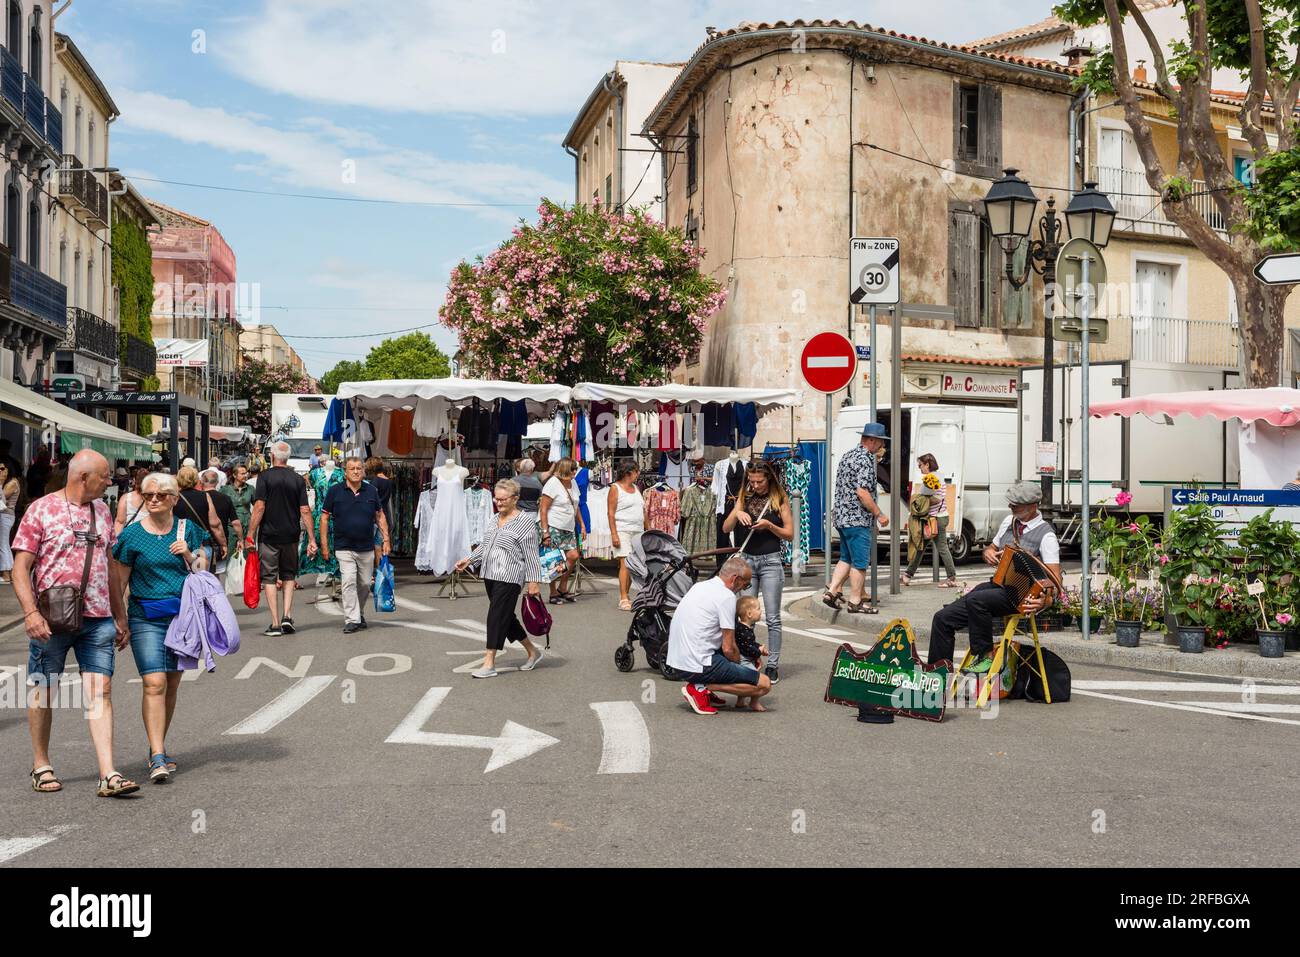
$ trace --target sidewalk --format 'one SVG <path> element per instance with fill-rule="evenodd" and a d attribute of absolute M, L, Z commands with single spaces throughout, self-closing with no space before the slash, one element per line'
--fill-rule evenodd
<path fill-rule="evenodd" d="M 1166 637 L 1160 633 L 1144 633 L 1139 648 L 1119 648 L 1113 635 L 1095 635 L 1085 641 L 1076 626 L 1073 630 L 1040 632 L 1040 641 L 1068 663 L 1103 664 L 1171 673 L 1193 673 L 1231 677 L 1281 679 L 1300 681 L 1300 652 L 1286 652 L 1282 659 L 1261 659 L 1254 645 L 1233 645 L 1220 651 L 1209 646 L 1201 655 L 1184 654 L 1164 643 Z M 914 584 L 895 596 L 889 594 L 887 580 L 879 590 L 880 615 L 862 615 L 832 610 L 821 602 L 821 587 L 813 595 L 793 601 L 788 607 L 794 615 L 824 623 L 863 636 L 846 640 L 870 644 L 886 623 L 895 618 L 907 618 L 919 643 L 928 645 L 932 617 L 938 609 L 956 598 L 955 590 L 937 588 L 929 582 Z M 958 655 L 964 652 L 966 635 L 958 633 Z"/>

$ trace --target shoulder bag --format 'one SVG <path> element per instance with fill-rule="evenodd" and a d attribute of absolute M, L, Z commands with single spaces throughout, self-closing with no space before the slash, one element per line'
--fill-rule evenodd
<path fill-rule="evenodd" d="M 37 598 L 38 611 L 45 619 L 52 633 L 65 634 L 79 632 L 83 626 L 84 614 L 84 600 L 93 558 L 94 548 L 99 539 L 97 531 L 97 519 L 94 502 L 91 502 L 91 528 L 86 539 L 86 551 L 80 585 L 55 585 L 41 592 Z"/>

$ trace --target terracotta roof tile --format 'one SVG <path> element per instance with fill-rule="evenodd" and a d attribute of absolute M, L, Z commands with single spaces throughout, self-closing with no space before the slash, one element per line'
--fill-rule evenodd
<path fill-rule="evenodd" d="M 1033 365 L 1033 361 L 1010 358 L 986 359 L 963 356 L 947 356 L 939 354 L 919 353 L 902 353 L 901 357 L 904 361 L 915 362 L 925 362 L 1003 368 L 1016 368 Z"/>
<path fill-rule="evenodd" d="M 1038 21 L 999 34 L 968 42 L 967 46 L 974 48 L 994 47 L 1013 43 L 1070 29 L 1071 25 L 1052 15 Z M 1144 12 L 1172 5 L 1177 0 L 1139 0 L 1139 8 Z"/>

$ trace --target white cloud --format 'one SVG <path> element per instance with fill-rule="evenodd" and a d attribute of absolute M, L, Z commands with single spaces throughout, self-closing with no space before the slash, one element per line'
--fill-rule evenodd
<path fill-rule="evenodd" d="M 545 115 L 572 113 L 616 59 L 686 60 L 704 40 L 706 25 L 726 29 L 748 20 L 851 19 L 957 43 L 1042 18 L 1046 13 L 1046 0 L 928 0 L 924 4 L 900 5 L 892 0 L 864 0 L 809 3 L 790 0 L 657 0 L 651 7 L 618 0 L 567 0 L 563 3 L 542 3 L 537 0 L 480 0 L 471 4 L 444 0 L 408 0 L 397 9 L 345 0 L 264 0 L 258 13 L 228 20 L 209 48 L 231 72 L 262 88 L 316 102 L 360 106 L 395 112 Z"/>
<path fill-rule="evenodd" d="M 567 198 L 572 186 L 525 167 L 505 163 L 449 161 L 423 151 L 390 147 L 364 131 L 349 130 L 315 117 L 298 122 L 298 129 L 282 129 L 218 107 L 205 107 L 156 93 L 125 90 L 119 93 L 123 127 L 164 135 L 186 143 L 209 146 L 236 155 L 242 168 L 268 175 L 280 183 L 300 189 L 320 190 L 370 199 L 434 202 L 533 203 L 542 195 Z M 483 211 L 513 221 L 526 207 Z M 345 181 L 345 173 L 355 168 L 355 182 Z"/>

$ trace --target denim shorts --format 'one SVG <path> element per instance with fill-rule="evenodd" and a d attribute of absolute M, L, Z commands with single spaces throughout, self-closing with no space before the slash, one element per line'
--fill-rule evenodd
<path fill-rule="evenodd" d="M 714 653 L 710 664 L 706 666 L 702 672 L 695 674 L 686 673 L 665 664 L 662 669 L 666 679 L 707 685 L 716 684 L 744 684 L 757 686 L 759 682 L 759 673 L 755 668 L 732 662 L 719 651 Z"/>
<path fill-rule="evenodd" d="M 848 562 L 854 569 L 863 570 L 867 569 L 870 564 L 871 551 L 874 546 L 874 528 L 855 526 L 839 528 L 841 551 L 841 560 Z"/>
<path fill-rule="evenodd" d="M 69 648 L 73 651 L 81 673 L 96 673 L 112 676 L 114 672 L 116 628 L 112 617 L 104 618 L 84 618 L 82 628 L 76 633 L 53 634 L 45 641 L 29 640 L 28 684 L 32 686 L 48 686 L 52 677 L 63 673 Z"/>
<path fill-rule="evenodd" d="M 175 653 L 166 647 L 164 643 L 169 625 L 172 619 L 147 619 L 132 617 L 129 621 L 131 650 L 140 676 L 162 672 L 175 672 L 180 670 Z"/>

